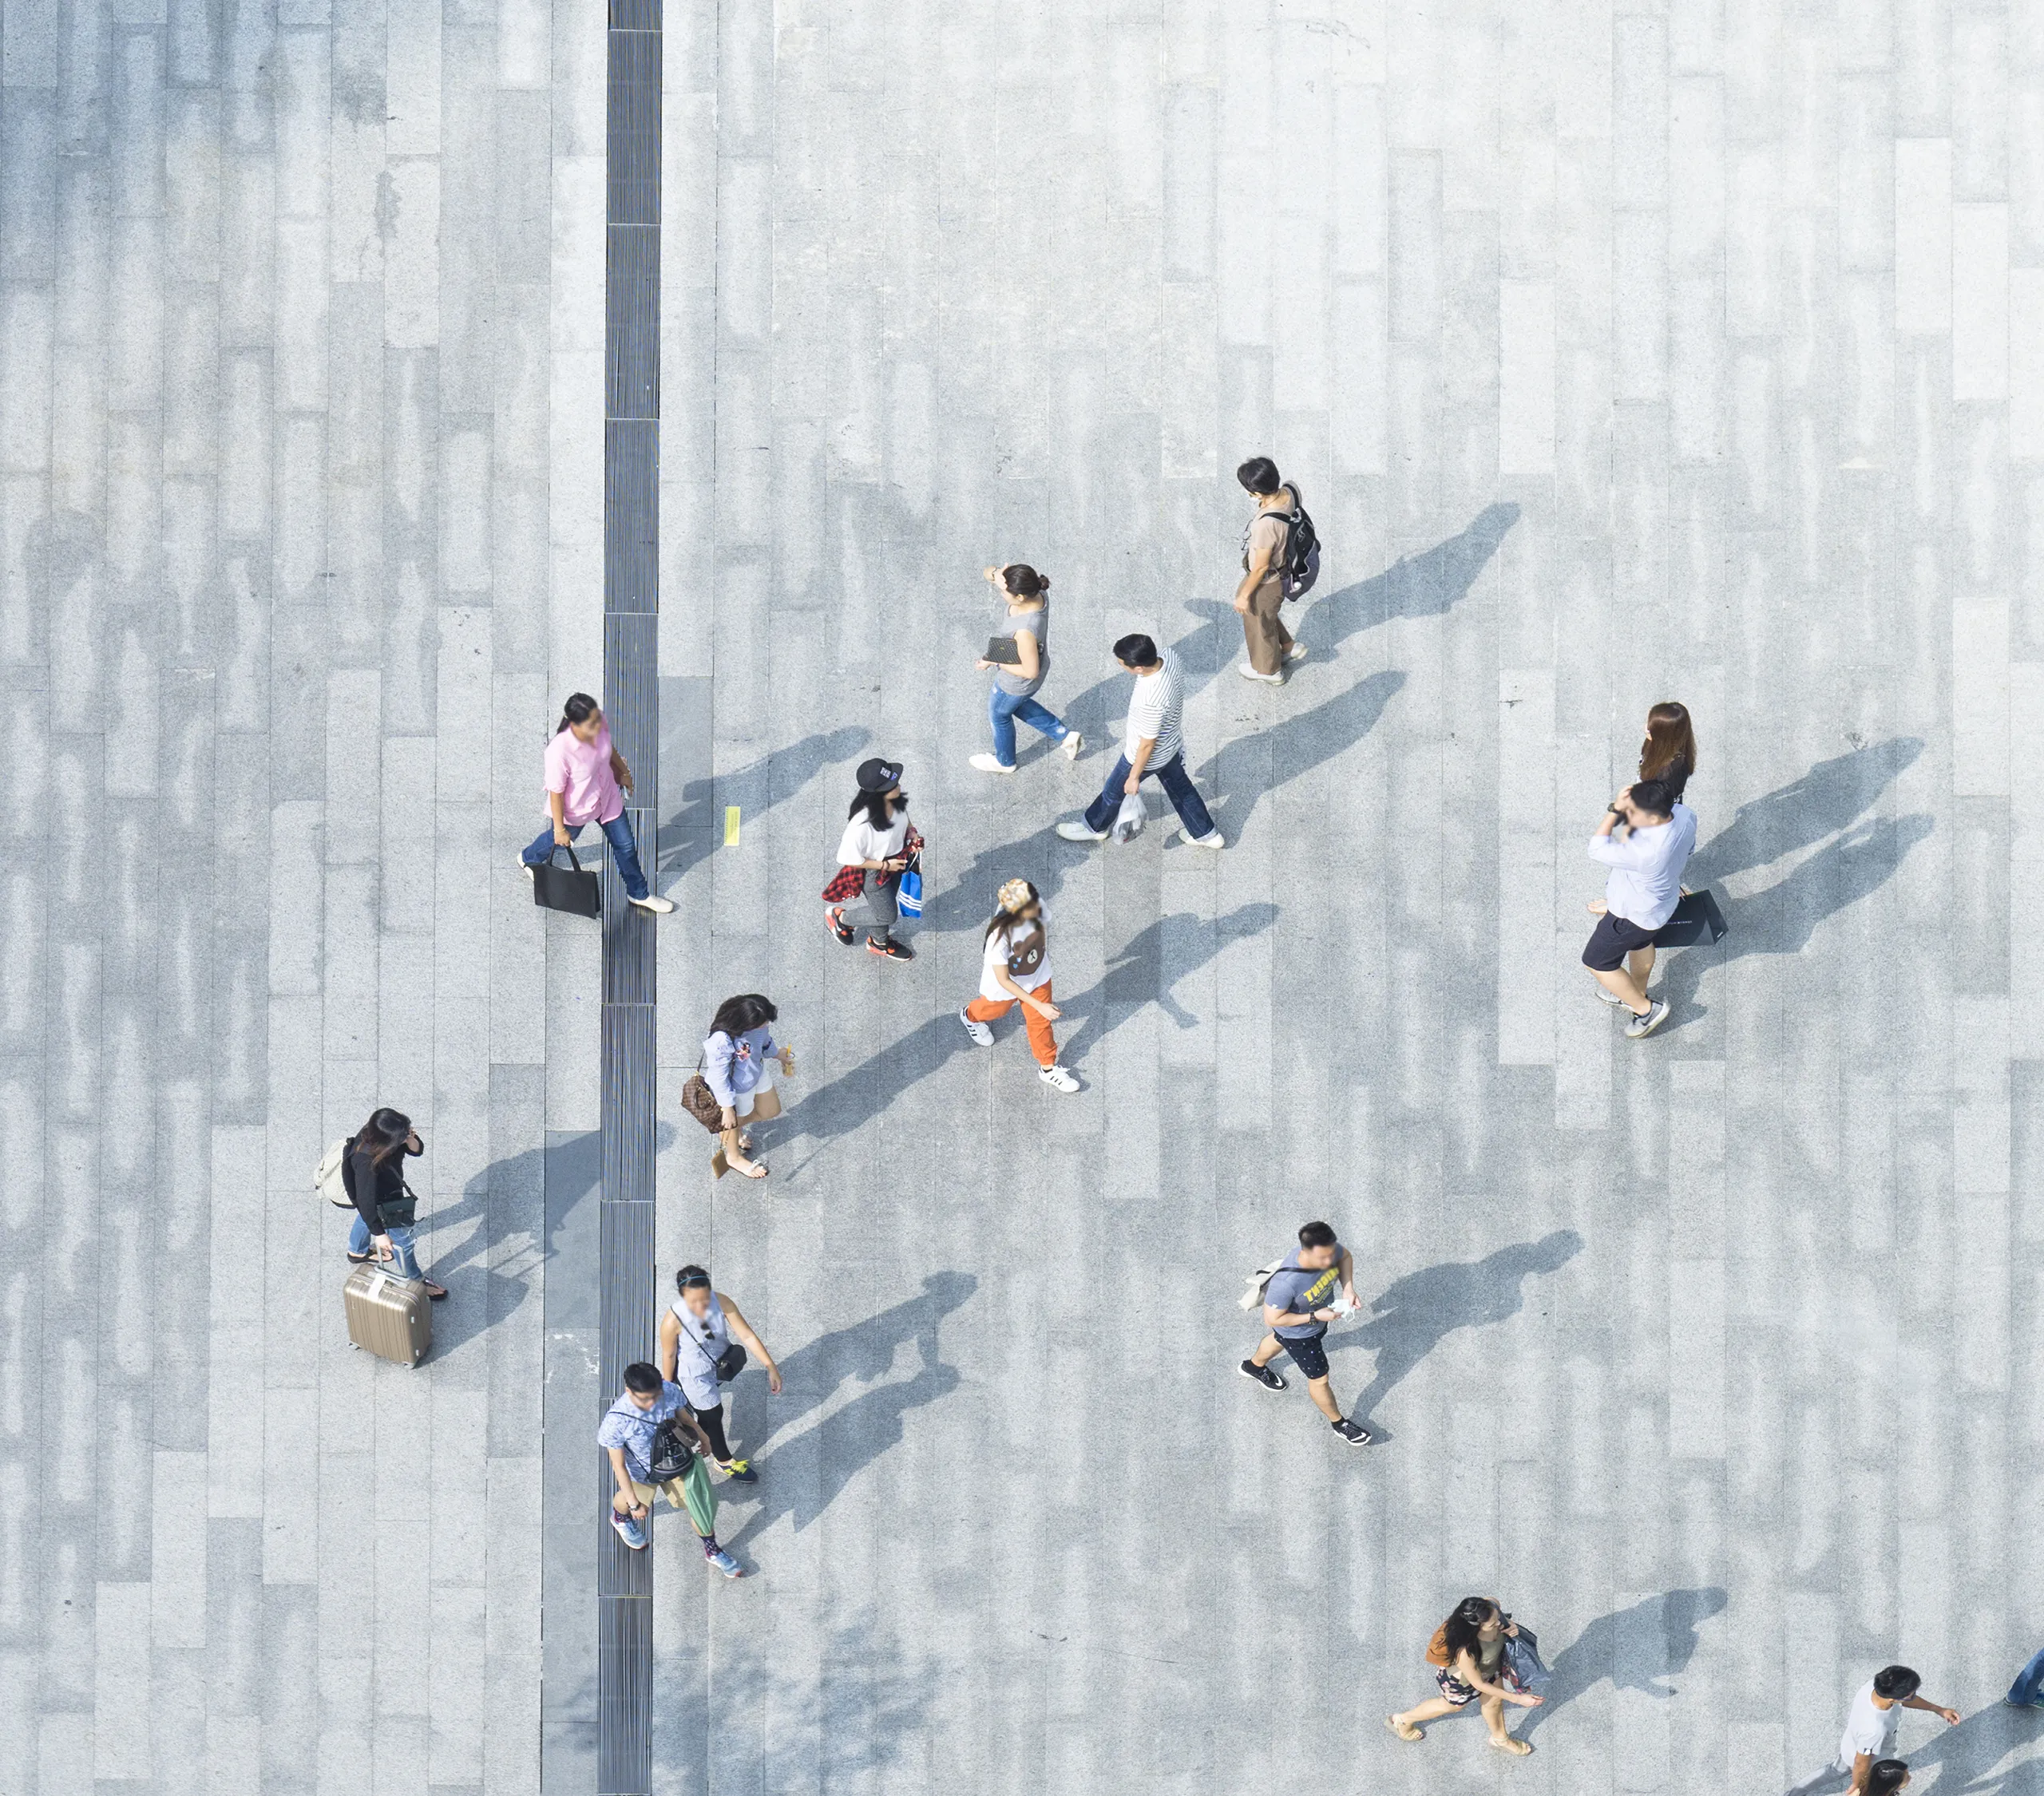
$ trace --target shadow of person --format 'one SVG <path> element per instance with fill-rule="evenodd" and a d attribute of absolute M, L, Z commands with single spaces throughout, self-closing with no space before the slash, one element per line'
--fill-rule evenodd
<path fill-rule="evenodd" d="M 1325 595 L 1307 609 L 1302 635 L 1313 649 L 1331 649 L 1355 634 L 1396 617 L 1420 617 L 1443 615 L 1465 596 L 1522 514 L 1518 504 L 1504 500 L 1487 507 L 1462 532 L 1415 556 L 1402 559 L 1384 572 Z"/>
<path fill-rule="evenodd" d="M 1607 1677 L 1616 1689 L 1638 1691 L 1659 1699 L 1674 1698 L 1678 1692 L 1658 1680 L 1685 1671 L 1700 1644 L 1697 1624 L 1725 1610 L 1728 1593 L 1721 1587 L 1675 1589 L 1598 1618 L 1587 1625 L 1573 1643 L 1548 1662 L 1552 1677 L 1540 1707 L 1522 1711 L 1516 1733 L 1527 1738 L 1555 1711 Z"/>
<path fill-rule="evenodd" d="M 1908 1796 L 2035 1796 L 2044 1790 L 2044 1758 L 2033 1754 L 2003 1769 L 2003 1760 L 2038 1740 L 2039 1718 L 2038 1711 L 2016 1708 L 1997 1700 L 1911 1748 L 1903 1743 L 1899 1753 L 1911 1767 Z"/>
<path fill-rule="evenodd" d="M 954 1055 L 972 1046 L 953 1010 L 945 1009 L 826 1084 L 812 1090 L 785 1111 L 774 1127 L 777 1143 L 805 1135 L 821 1141 L 849 1133 L 885 1110 L 908 1088 L 941 1068 Z"/>
<path fill-rule="evenodd" d="M 1555 1272 L 1581 1250 L 1583 1242 L 1575 1231 L 1563 1228 L 1535 1241 L 1507 1245 L 1475 1263 L 1451 1262 L 1425 1268 L 1397 1280 L 1373 1302 L 1373 1319 L 1358 1329 L 1330 1331 L 1325 1342 L 1330 1354 L 1361 1346 L 1373 1350 L 1376 1358 L 1372 1381 L 1349 1408 L 1352 1418 L 1370 1426 L 1383 1441 L 1393 1438 L 1373 1419 L 1373 1409 L 1445 1336 L 1460 1328 L 1494 1325 L 1516 1315 L 1523 1306 L 1522 1280 L 1531 1274 Z"/>
<path fill-rule="evenodd" d="M 1919 758 L 1924 745 L 1918 738 L 1898 738 L 1818 763 L 1794 781 L 1740 806 L 1726 827 L 1713 834 L 1692 856 L 1685 880 L 1692 888 L 1761 866 L 1848 826 L 1872 806 L 1884 789 Z"/>
<path fill-rule="evenodd" d="M 816 1519 L 857 1475 L 904 1438 L 905 1415 L 956 1391 L 961 1374 L 940 1356 L 939 1325 L 976 1292 L 978 1280 L 972 1274 L 949 1271 L 926 1276 L 922 1292 L 865 1320 L 806 1343 L 782 1360 L 782 1396 L 762 1398 L 772 1426 L 760 1447 L 751 1450 L 760 1461 L 761 1482 L 742 1497 L 738 1486 L 720 1485 L 721 1498 L 734 1504 L 758 1499 L 729 1546 L 766 1531 L 782 1515 L 791 1516 L 798 1531 Z M 831 1398 L 849 1379 L 870 1387 L 810 1427 L 790 1435 L 788 1430 Z M 886 1382 L 900 1347 L 910 1343 L 914 1347 L 917 1367 L 909 1377 Z"/>
<path fill-rule="evenodd" d="M 981 851 L 941 892 L 929 894 L 917 933 L 943 933 L 982 929 L 993 914 L 998 888 L 1009 878 L 1024 877 L 1035 885 L 1047 906 L 1052 905 L 1060 892 L 1066 872 L 1098 851 L 1090 845 L 1064 842 L 1051 823 L 1027 838 Z"/>
<path fill-rule="evenodd" d="M 1237 842 L 1260 799 L 1361 741 L 1377 723 L 1388 702 L 1407 682 L 1404 672 L 1393 670 L 1375 672 L 1313 709 L 1285 718 L 1266 729 L 1226 745 L 1201 767 L 1194 780 L 1202 793 L 1227 793 L 1209 808 L 1227 841 Z M 1262 778 L 1253 777 L 1246 771 L 1262 760 L 1268 768 Z"/>
<path fill-rule="evenodd" d="M 689 781 L 683 788 L 681 801 L 659 825 L 656 839 L 656 880 L 679 879 L 711 853 L 722 841 L 723 809 L 736 805 L 747 821 L 756 817 L 795 793 L 823 768 L 849 760 L 869 742 L 869 730 L 847 726 L 826 733 L 813 733 L 794 743 L 774 750 L 731 773 Z"/>
<path fill-rule="evenodd" d="M 1701 980 L 1711 967 L 1749 955 L 1793 955 L 1808 947 L 1819 924 L 1869 895 L 1894 874 L 1913 847 L 1934 833 L 1934 819 L 1925 813 L 1895 818 L 1868 819 L 1852 826 L 1804 860 L 1776 884 L 1740 899 L 1719 895 L 1727 933 L 1717 945 L 1675 951 L 1655 995 L 1670 1002 L 1678 1024 L 1709 1013 L 1697 1000 Z"/>
<path fill-rule="evenodd" d="M 1182 692 L 1187 698 L 1205 688 L 1227 660 L 1232 641 L 1239 639 L 1239 619 L 1231 604 L 1202 599 L 1185 600 L 1184 609 L 1200 620 L 1193 629 L 1167 645 L 1180 660 Z M 1115 664 L 1109 673 L 1060 705 L 1050 706 L 1072 727 L 1080 730 L 1092 743 L 1118 753 L 1119 742 L 1112 738 L 1127 710 L 1132 676 Z M 1108 661 L 1112 663 L 1111 646 L 1103 646 Z"/>

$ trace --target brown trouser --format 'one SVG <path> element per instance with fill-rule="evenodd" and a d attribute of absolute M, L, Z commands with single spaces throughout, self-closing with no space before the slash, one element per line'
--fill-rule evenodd
<path fill-rule="evenodd" d="M 1282 672 L 1285 653 L 1293 639 L 1280 618 L 1283 589 L 1277 580 L 1266 580 L 1252 591 L 1242 620 L 1246 651 L 1251 667 L 1258 674 L 1269 674 Z"/>

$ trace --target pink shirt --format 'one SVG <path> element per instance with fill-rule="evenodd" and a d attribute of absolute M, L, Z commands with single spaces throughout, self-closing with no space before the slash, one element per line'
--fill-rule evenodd
<path fill-rule="evenodd" d="M 550 739 L 545 754 L 545 790 L 563 794 L 564 821 L 570 828 L 590 821 L 608 822 L 622 813 L 623 797 L 611 765 L 612 739 L 606 722 L 591 743 L 583 743 L 571 730 L 561 730 Z"/>

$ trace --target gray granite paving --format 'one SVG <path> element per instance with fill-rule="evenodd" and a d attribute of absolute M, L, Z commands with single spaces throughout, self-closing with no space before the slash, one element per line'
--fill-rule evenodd
<path fill-rule="evenodd" d="M 1962 1726 L 1911 1716 L 1903 1746 L 1939 1796 L 2041 1788 L 2037 1728 L 1993 1706 L 2039 1640 L 2044 1418 L 2020 1370 L 2037 1343 L 2044 937 L 2024 900 L 2044 874 L 2026 719 L 2044 703 L 2044 10 L 2030 0 L 1285 0 L 1267 7 L 689 1 L 664 20 L 659 1277 L 703 1257 L 783 1361 L 786 1389 L 734 1387 L 734 1425 L 763 1482 L 719 1531 L 753 1575 L 707 1581 L 687 1529 L 661 1518 L 655 1552 L 656 1788 L 699 1793 L 1781 1789 L 1832 1751 L 1848 1694 L 1881 1663 L 1916 1664 Z M 537 824 L 537 758 L 563 692 L 601 669 L 604 19 L 534 0 L 4 0 L 0 3 L 0 667 L 19 760 L 0 865 L 0 1793 L 528 1790 L 587 1786 L 594 1531 L 569 1525 L 590 1489 L 599 940 L 592 925 L 539 917 L 512 864 Z M 1657 698 L 1678 697 L 1701 733 L 1693 884 L 1708 881 L 1733 932 L 1668 959 L 1673 1022 L 1643 1045 L 1623 1042 L 1575 961 L 1598 885 L 1581 847 Z M 338 1302 L 345 1219 L 309 1189 L 319 1149 L 373 1102 L 420 1121 L 429 1262 L 454 1290 L 419 1371 L 373 1364 L 347 1348 Z M 1109 853 L 1049 831 L 1095 789 L 1119 710 L 1104 645 L 1151 628 L 1187 665 L 1189 760 L 1231 845 L 1206 856 L 1160 828 Z M 1241 1280 L 1310 1215 L 1338 1224 L 1358 1260 L 1366 1315 L 1337 1332 L 1335 1385 L 1381 1433 L 1366 1452 L 1339 1447 L 1302 1392 L 1235 1377 Z M 1429 1631 L 1459 1596 L 1493 1592 L 1536 1628 L 1559 1675 L 1536 1752 L 1507 1764 L 1452 1722 L 1420 1747 L 1380 1718 L 1424 1695 Z M 883 751 L 906 762 L 933 896 L 910 967 L 841 952 L 815 924 L 851 766 Z M 715 1182 L 681 1105 L 702 1024 L 731 992 L 763 990 L 781 1004 L 799 1066 L 763 1186 Z M 1266 451 L 1302 486 L 1328 545 L 1295 628 L 1312 651 L 1281 690 L 1241 681 L 1228 610 L 1243 503 L 1230 477 Z M 1053 576 L 1048 702 L 1093 745 L 1074 768 L 1025 733 L 1022 770 L 1001 782 L 965 757 L 984 744 L 980 568 L 1025 558 Z M 1068 1060 L 1083 1094 L 1063 1098 L 1033 1078 L 1012 1027 L 974 1050 L 953 1021 L 994 887 L 1026 874 L 1044 891 Z"/>

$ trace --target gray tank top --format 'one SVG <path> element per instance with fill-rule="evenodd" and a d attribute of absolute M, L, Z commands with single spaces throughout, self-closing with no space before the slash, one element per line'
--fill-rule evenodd
<path fill-rule="evenodd" d="M 1039 675 L 1034 681 L 1024 680 L 1017 671 L 1005 667 L 996 667 L 995 678 L 997 689 L 1012 696 L 1032 696 L 1040 687 L 1050 671 L 1048 641 L 1048 599 L 1046 595 L 1040 607 L 1031 611 L 1007 613 L 992 635 L 1012 639 L 1020 630 L 1027 629 L 1036 638 L 1040 659 Z"/>

